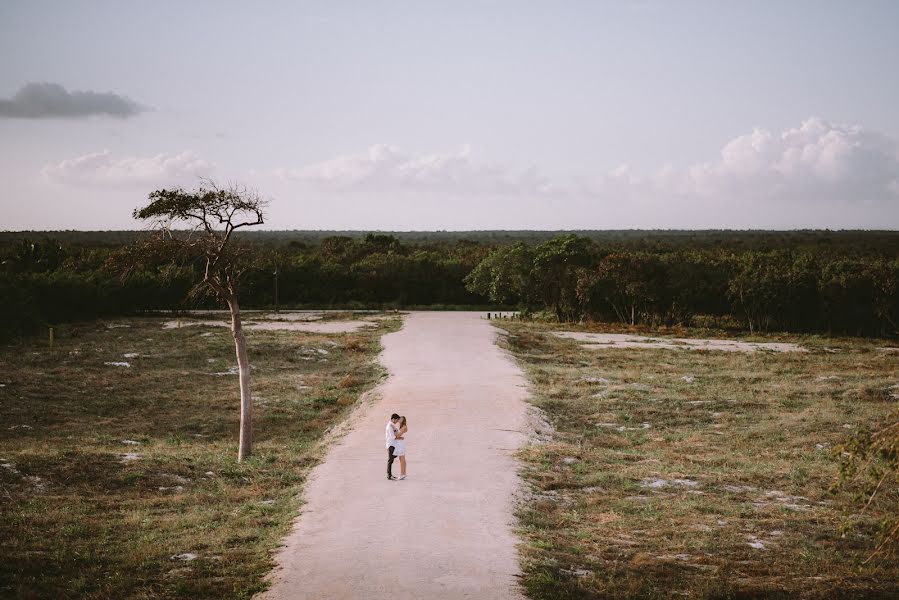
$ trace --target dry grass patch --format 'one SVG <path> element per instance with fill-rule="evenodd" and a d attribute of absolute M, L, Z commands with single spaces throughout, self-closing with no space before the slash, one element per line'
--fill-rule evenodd
<path fill-rule="evenodd" d="M 873 569 L 858 566 L 871 553 L 879 514 L 869 514 L 843 537 L 840 530 L 848 508 L 844 498 L 828 493 L 838 476 L 838 459 L 832 450 L 859 427 L 874 426 L 897 407 L 887 391 L 899 381 L 899 356 L 875 350 L 884 342 L 807 336 L 778 336 L 777 340 L 797 343 L 811 350 L 806 353 L 746 353 L 624 348 L 597 352 L 551 334 L 551 328 L 540 324 L 503 322 L 505 342 L 528 373 L 534 400 L 557 430 L 552 442 L 524 449 L 525 475 L 534 488 L 534 498 L 519 509 L 526 567 L 524 585 L 532 598 L 781 597 L 787 598 L 894 597 L 899 593 L 899 565 L 887 562 Z M 892 510 L 899 510 L 899 500 L 893 492 Z"/>
<path fill-rule="evenodd" d="M 323 432 L 340 419 L 351 404 L 383 375 L 375 361 L 381 334 L 399 328 L 399 319 L 380 321 L 376 327 L 351 334 L 326 335 L 285 331 L 248 331 L 254 403 L 254 455 L 246 463 L 236 464 L 239 398 L 233 342 L 227 329 L 201 326 L 162 330 L 163 318 L 122 319 L 110 327 L 101 322 L 61 327 L 52 350 L 39 338 L 0 348 L 0 535 L 0 596 L 22 598 L 245 598 L 262 589 L 262 577 L 273 565 L 269 552 L 278 545 L 299 507 L 298 496 L 308 469 L 319 460 L 318 443 Z"/>

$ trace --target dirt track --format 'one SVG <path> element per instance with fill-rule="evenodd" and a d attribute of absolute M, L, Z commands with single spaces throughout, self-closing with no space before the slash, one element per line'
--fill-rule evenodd
<path fill-rule="evenodd" d="M 306 503 L 278 559 L 279 567 L 271 574 L 272 587 L 264 599 L 333 598 L 518 598 L 516 540 L 512 532 L 512 496 L 519 483 L 512 454 L 526 439 L 525 379 L 515 364 L 494 343 L 495 331 L 481 313 L 422 313 L 409 314 L 401 331 L 384 336 L 381 360 L 391 375 L 377 390 L 377 401 L 355 413 L 348 434 L 329 448 L 325 461 L 314 470 L 305 493 Z M 408 416 L 409 424 L 408 444 L 409 478 L 404 481 L 387 481 L 384 429 L 392 411 Z"/>

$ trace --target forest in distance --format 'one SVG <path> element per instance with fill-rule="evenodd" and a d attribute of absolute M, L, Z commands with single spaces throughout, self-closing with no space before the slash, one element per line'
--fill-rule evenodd
<path fill-rule="evenodd" d="M 406 232 L 243 231 L 238 239 L 247 249 L 239 296 L 245 309 L 295 308 L 517 308 L 528 314 L 561 321 L 608 321 L 636 325 L 676 325 L 723 328 L 751 332 L 785 331 L 896 337 L 899 323 L 899 231 L 807 230 L 783 231 L 674 230 Z M 139 231 L 0 232 L 0 300 L 7 309 L 0 323 L 0 336 L 22 335 L 52 324 L 157 310 L 219 308 L 213 298 L 187 294 L 202 277 L 200 262 L 179 256 L 143 256 L 127 278 L 122 277 L 124 265 L 133 264 L 136 245 L 147 232 Z"/>

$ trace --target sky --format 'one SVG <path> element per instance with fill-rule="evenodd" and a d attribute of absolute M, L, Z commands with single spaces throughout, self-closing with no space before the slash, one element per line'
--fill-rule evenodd
<path fill-rule="evenodd" d="M 503 1 L 167 2 L 3 0 L 0 13 L 0 230 L 139 229 L 131 214 L 155 188 L 196 188 L 203 178 L 253 188 L 270 201 L 265 228 L 351 230 L 823 228 L 899 229 L 899 2 L 887 1 Z"/>

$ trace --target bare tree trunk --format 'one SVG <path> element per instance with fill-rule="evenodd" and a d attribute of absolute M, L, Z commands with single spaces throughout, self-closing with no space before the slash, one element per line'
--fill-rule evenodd
<path fill-rule="evenodd" d="M 239 373 L 240 395 L 240 426 L 238 462 L 242 461 L 251 455 L 252 432 L 250 374 L 250 367 L 246 347 L 246 340 L 243 332 L 239 308 L 236 297 L 228 298 L 228 304 L 230 309 L 232 321 L 232 334 L 234 338 Z"/>

